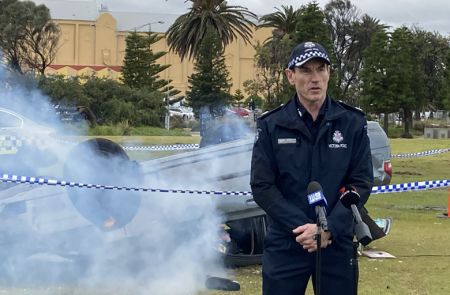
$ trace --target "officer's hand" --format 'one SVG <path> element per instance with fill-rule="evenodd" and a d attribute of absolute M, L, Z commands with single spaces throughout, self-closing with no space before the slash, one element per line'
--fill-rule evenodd
<path fill-rule="evenodd" d="M 317 232 L 317 224 L 306 224 L 301 226 L 300 226 L 293 230 L 293 232 L 296 236 L 296 240 L 303 248 L 309 252 L 313 252 L 317 250 L 317 243 L 315 239 Z M 331 232 L 326 232 L 322 230 L 321 233 L 321 248 L 326 248 L 331 242 Z"/>

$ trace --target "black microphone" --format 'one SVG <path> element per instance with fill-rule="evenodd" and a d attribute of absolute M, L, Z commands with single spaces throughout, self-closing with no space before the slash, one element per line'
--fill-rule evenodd
<path fill-rule="evenodd" d="M 307 189 L 309 206 L 310 205 L 315 207 L 316 216 L 318 217 L 319 226 L 320 225 L 324 231 L 328 231 L 328 227 L 326 215 L 326 210 L 327 202 L 325 197 L 323 193 L 321 185 L 317 181 L 313 181 L 309 183 Z"/>
<path fill-rule="evenodd" d="M 205 282 L 206 287 L 209 289 L 213 290 L 234 291 L 239 291 L 240 289 L 240 284 L 236 281 L 234 281 L 229 279 L 213 276 L 208 276 Z"/>
<path fill-rule="evenodd" d="M 372 235 L 371 235 L 369 227 L 363 222 L 360 214 L 356 204 L 358 204 L 360 200 L 360 196 L 354 188 L 347 185 L 343 190 L 344 190 L 340 197 L 340 201 L 344 206 L 352 211 L 355 221 L 355 231 L 356 237 L 359 243 L 360 243 L 364 246 L 368 245 L 372 240 Z"/>

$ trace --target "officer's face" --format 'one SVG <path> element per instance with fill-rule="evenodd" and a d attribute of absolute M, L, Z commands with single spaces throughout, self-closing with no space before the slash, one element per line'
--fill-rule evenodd
<path fill-rule="evenodd" d="M 330 74 L 330 66 L 321 59 L 314 59 L 309 61 L 300 67 L 295 67 L 293 70 L 287 69 L 286 74 L 290 84 L 295 86 L 298 95 L 301 102 L 305 104 L 320 104 L 325 100 Z"/>

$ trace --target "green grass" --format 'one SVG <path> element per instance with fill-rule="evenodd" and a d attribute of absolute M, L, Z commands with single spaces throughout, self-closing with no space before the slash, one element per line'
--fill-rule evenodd
<path fill-rule="evenodd" d="M 359 257 L 360 273 L 359 294 L 376 295 L 380 294 L 403 295 L 409 294 L 430 295 L 450 294 L 450 286 L 448 282 L 450 275 L 450 219 L 439 218 L 438 215 L 447 210 L 449 189 L 437 189 L 418 192 L 396 193 L 374 195 L 370 197 L 367 207 L 372 217 L 393 217 L 393 226 L 389 235 L 370 244 L 370 248 L 385 251 L 394 255 L 395 259 L 370 259 L 366 257 Z M 416 158 L 392 160 L 394 174 L 392 184 L 405 182 L 429 180 L 450 179 L 450 152 L 438 155 Z M 450 140 L 428 140 L 420 138 L 413 139 L 391 139 L 392 154 L 398 154 L 423 151 L 433 149 L 450 148 Z M 239 294 L 252 295 L 261 294 L 261 266 L 248 267 L 235 269 L 234 279 L 241 283 L 241 291 L 232 294 Z M 212 295 L 221 295 L 230 294 L 229 292 L 211 291 L 203 294 Z M 308 288 L 307 294 L 312 294 L 312 288 Z"/>

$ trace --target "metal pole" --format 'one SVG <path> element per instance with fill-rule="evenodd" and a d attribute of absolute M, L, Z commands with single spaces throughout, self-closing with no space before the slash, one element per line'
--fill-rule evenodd
<path fill-rule="evenodd" d="M 167 92 L 166 97 L 166 102 L 167 114 L 166 119 L 167 117 L 166 122 L 166 129 L 169 130 L 170 130 L 170 119 L 169 102 L 169 97 Z"/>
<path fill-rule="evenodd" d="M 316 295 L 320 295 L 321 293 L 321 230 L 322 228 L 318 217 L 317 219 L 317 230 L 316 237 L 315 235 L 317 245 L 316 256 L 316 267 L 315 288 L 315 293 Z"/>

